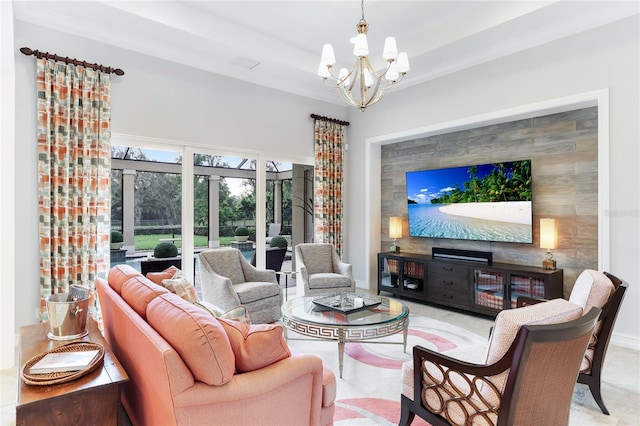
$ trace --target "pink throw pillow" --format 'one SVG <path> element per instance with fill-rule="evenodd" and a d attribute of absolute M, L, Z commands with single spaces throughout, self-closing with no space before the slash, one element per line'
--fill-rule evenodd
<path fill-rule="evenodd" d="M 168 268 L 160 272 L 150 272 L 146 274 L 146 277 L 158 285 L 163 285 L 162 281 L 166 279 L 170 279 L 174 277 L 174 275 L 180 270 L 173 265 Z"/>
<path fill-rule="evenodd" d="M 191 371 L 195 379 L 210 385 L 221 385 L 229 381 L 233 377 L 235 364 L 234 354 L 225 330 L 217 320 L 204 310 L 182 299 L 178 296 L 170 292 L 156 298 L 147 306 L 147 316 L 148 322 L 177 352 Z"/>
<path fill-rule="evenodd" d="M 282 326 L 273 324 L 260 324 L 252 325 L 229 319 L 217 318 L 220 324 L 224 327 L 230 342 L 235 358 L 236 372 L 241 373 L 248 372 L 260 369 L 290 356 L 291 353 L 285 340 L 284 339 Z"/>

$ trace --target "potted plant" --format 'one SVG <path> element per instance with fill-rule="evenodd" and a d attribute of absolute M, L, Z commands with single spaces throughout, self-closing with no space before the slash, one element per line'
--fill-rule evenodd
<path fill-rule="evenodd" d="M 250 234 L 248 227 L 240 226 L 235 230 L 234 236 L 235 234 L 236 241 L 241 242 L 246 242 Z"/>
<path fill-rule="evenodd" d="M 154 251 L 154 257 L 158 259 L 167 258 L 178 257 L 178 250 L 175 244 L 168 242 L 160 242 L 155 246 Z"/>
<path fill-rule="evenodd" d="M 271 239 L 270 243 L 270 247 L 275 247 L 282 248 L 286 249 L 288 246 L 288 242 L 285 237 L 280 236 L 276 236 Z"/>
<path fill-rule="evenodd" d="M 141 260 L 140 264 L 141 268 L 141 273 L 145 275 L 150 272 L 158 272 L 163 271 L 171 266 L 174 266 L 179 269 L 182 267 L 181 262 L 181 257 L 179 257 L 178 249 L 175 244 L 171 242 L 164 241 L 157 244 L 154 248 L 153 257 Z"/>
<path fill-rule="evenodd" d="M 120 250 L 123 246 L 124 242 L 123 235 L 120 231 L 114 231 L 116 230 L 110 232 L 110 249 L 113 250 Z"/>

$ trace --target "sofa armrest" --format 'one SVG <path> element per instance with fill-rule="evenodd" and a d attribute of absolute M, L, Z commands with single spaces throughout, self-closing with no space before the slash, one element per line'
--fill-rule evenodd
<path fill-rule="evenodd" d="M 178 411 L 189 411 L 193 424 L 210 422 L 212 418 L 219 424 L 320 424 L 321 413 L 323 406 L 323 382 L 327 388 L 328 395 L 335 395 L 335 380 L 329 380 L 321 359 L 314 355 L 305 354 L 292 356 L 255 371 L 234 375 L 231 381 L 221 386 L 211 386 L 196 381 L 193 387 L 174 397 L 174 403 Z M 332 401 L 324 401 L 324 406 L 333 405 Z M 251 406 L 251 410 L 241 409 Z"/>

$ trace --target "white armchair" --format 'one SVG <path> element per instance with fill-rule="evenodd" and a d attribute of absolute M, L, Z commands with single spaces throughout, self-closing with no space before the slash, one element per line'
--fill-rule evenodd
<path fill-rule="evenodd" d="M 341 261 L 333 245 L 329 243 L 302 243 L 295 246 L 296 263 L 296 267 L 300 274 L 305 296 L 324 294 L 334 292 L 351 292 L 355 291 L 355 281 L 352 275 L 352 265 Z"/>
<path fill-rule="evenodd" d="M 203 300 L 213 304 L 228 311 L 239 305 L 244 305 L 248 312 L 252 323 L 256 324 L 273 322 L 279 319 L 281 315 L 282 295 L 273 270 L 260 270 L 251 265 L 239 250 L 232 248 L 221 248 L 200 253 L 198 257 L 200 264 L 200 274 Z"/>

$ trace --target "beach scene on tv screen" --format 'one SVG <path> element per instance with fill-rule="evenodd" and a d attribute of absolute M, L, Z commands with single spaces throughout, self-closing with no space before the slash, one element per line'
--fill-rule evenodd
<path fill-rule="evenodd" d="M 523 243 L 532 243 L 532 195 L 531 160 L 515 161 L 440 169 L 406 172 L 409 232 L 411 236 L 423 237 Z"/>

